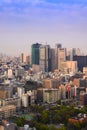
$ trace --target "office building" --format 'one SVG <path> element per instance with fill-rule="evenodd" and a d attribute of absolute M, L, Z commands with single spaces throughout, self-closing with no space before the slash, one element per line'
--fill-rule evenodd
<path fill-rule="evenodd" d="M 41 45 L 42 44 L 37 43 L 35 44 L 33 44 L 31 48 L 32 56 L 32 65 L 35 64 L 35 65 L 39 65 L 39 58 L 40 54 L 39 53 L 39 49 Z"/>
<path fill-rule="evenodd" d="M 87 67 L 87 56 L 77 56 L 77 55 L 72 58 L 74 59 L 72 60 L 77 61 L 78 67 L 78 71 L 82 71 L 81 72 L 83 71 L 83 67 Z"/>
<path fill-rule="evenodd" d="M 70 48 L 68 52 L 70 54 L 68 54 L 70 62 L 71 61 L 73 61 L 73 56 L 76 55 L 76 49 L 74 48 Z"/>
<path fill-rule="evenodd" d="M 22 53 L 21 56 L 21 63 L 23 63 L 28 64 L 29 62 L 29 55 L 25 53 Z"/>
<path fill-rule="evenodd" d="M 78 69 L 77 65 L 77 61 L 65 61 L 61 63 L 61 71 L 62 71 L 66 73 L 76 73 Z"/>
<path fill-rule="evenodd" d="M 56 63 L 55 52 L 55 48 L 51 48 L 51 71 L 53 72 L 56 68 Z"/>
<path fill-rule="evenodd" d="M 66 48 L 58 48 L 58 69 L 61 70 L 62 68 L 61 67 L 63 62 L 66 61 Z"/>
<path fill-rule="evenodd" d="M 56 44 L 55 47 L 55 68 L 58 69 L 58 48 L 60 48 L 61 50 L 62 46 L 59 42 L 59 44 Z"/>
<path fill-rule="evenodd" d="M 44 46 L 40 46 L 40 66 L 42 71 L 47 72 L 51 71 L 51 50 L 49 45 L 42 45 Z"/>

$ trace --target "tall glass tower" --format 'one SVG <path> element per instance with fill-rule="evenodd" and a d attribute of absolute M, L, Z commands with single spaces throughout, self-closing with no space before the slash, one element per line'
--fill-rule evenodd
<path fill-rule="evenodd" d="M 31 48 L 32 50 L 31 49 L 32 53 L 32 64 L 39 65 L 39 49 L 41 45 L 42 44 L 36 43 L 34 44 L 33 44 Z"/>
<path fill-rule="evenodd" d="M 41 70 L 47 72 L 51 71 L 51 50 L 49 45 L 44 45 L 40 46 L 40 64 Z"/>

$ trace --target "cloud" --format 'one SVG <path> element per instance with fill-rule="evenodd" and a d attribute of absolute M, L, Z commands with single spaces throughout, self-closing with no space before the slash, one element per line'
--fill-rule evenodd
<path fill-rule="evenodd" d="M 34 5 L 39 4 L 43 2 L 43 0 L 1 0 L 0 3 L 1 4 L 29 4 L 27 3 Z"/>
<path fill-rule="evenodd" d="M 0 10 L 0 16 L 2 15 L 7 19 L 8 15 L 10 18 L 11 19 L 20 19 L 19 21 L 23 22 L 24 20 L 29 22 L 30 20 L 34 21 L 38 20 L 39 21 L 43 20 L 48 21 L 49 18 L 50 22 L 52 21 L 55 21 L 56 24 L 56 21 L 68 21 L 73 22 L 71 21 L 76 22 L 85 21 L 87 18 L 87 5 L 84 5 L 80 3 L 81 4 L 74 3 L 70 5 L 71 4 L 60 2 L 51 2 L 44 0 L 3 0 L 4 4 L 1 5 Z M 9 22 L 9 19 L 8 20 Z"/>

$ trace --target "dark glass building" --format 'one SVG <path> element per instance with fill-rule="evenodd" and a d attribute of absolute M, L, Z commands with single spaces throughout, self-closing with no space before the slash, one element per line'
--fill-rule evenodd
<path fill-rule="evenodd" d="M 31 52 L 32 50 L 32 64 L 40 65 L 39 64 L 39 49 L 41 45 L 42 44 L 37 43 L 35 44 L 33 44 L 31 50 L 32 48 Z"/>
<path fill-rule="evenodd" d="M 72 58 L 74 59 L 72 60 L 77 61 L 78 66 L 78 70 L 81 71 L 83 71 L 83 67 L 87 67 L 87 56 L 77 56 L 77 55 Z"/>

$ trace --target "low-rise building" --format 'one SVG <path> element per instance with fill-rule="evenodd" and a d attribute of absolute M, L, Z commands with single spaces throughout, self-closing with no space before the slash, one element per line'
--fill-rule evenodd
<path fill-rule="evenodd" d="M 16 112 L 16 106 L 14 105 L 8 105 L 6 106 L 0 107 L 0 119 L 8 118 L 9 117 L 15 114 Z"/>
<path fill-rule="evenodd" d="M 58 88 L 60 84 L 60 81 L 57 79 L 53 79 L 47 78 L 49 79 L 44 79 L 43 81 L 45 89 L 46 88 Z"/>
<path fill-rule="evenodd" d="M 53 103 L 59 100 L 60 99 L 59 96 L 60 98 L 59 93 L 59 89 L 49 88 L 51 89 L 43 88 L 39 88 L 37 91 L 37 101 L 42 102 L 46 103 L 45 102 L 49 103 Z"/>
<path fill-rule="evenodd" d="M 14 97 L 16 98 L 10 98 L 4 99 L 0 99 L 0 106 L 13 105 L 15 105 L 17 107 L 21 107 L 21 99 L 18 97 Z"/>

